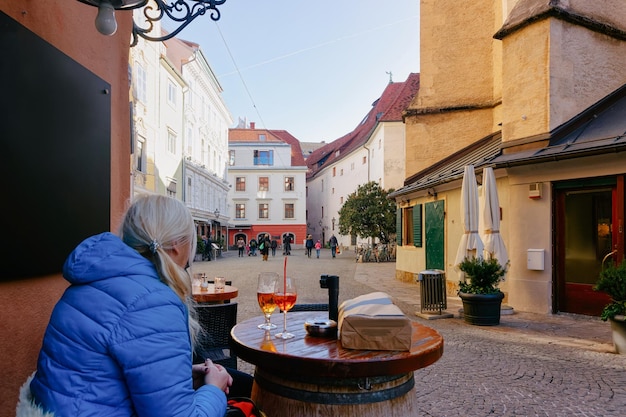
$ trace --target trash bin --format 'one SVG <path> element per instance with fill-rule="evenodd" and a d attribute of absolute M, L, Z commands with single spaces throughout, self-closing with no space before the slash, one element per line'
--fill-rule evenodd
<path fill-rule="evenodd" d="M 441 270 L 425 270 L 418 274 L 417 280 L 420 284 L 421 313 L 438 311 L 440 315 L 447 307 L 445 271 Z"/>

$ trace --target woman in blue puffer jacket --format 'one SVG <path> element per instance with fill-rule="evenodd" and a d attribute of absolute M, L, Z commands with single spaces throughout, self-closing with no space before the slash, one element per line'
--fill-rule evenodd
<path fill-rule="evenodd" d="M 192 366 L 192 344 L 199 327 L 193 313 L 191 280 L 185 269 L 190 263 L 195 251 L 197 237 L 192 218 L 184 203 L 168 197 L 151 195 L 141 197 L 127 210 L 118 237 L 108 232 L 85 239 L 71 254 L 64 264 L 64 276 L 71 284 L 55 307 L 45 334 L 36 372 L 30 385 L 32 403 L 57 417 L 113 416 L 185 417 L 190 416 L 223 417 L 226 409 L 226 398 L 232 379 L 223 367 L 210 363 Z"/>

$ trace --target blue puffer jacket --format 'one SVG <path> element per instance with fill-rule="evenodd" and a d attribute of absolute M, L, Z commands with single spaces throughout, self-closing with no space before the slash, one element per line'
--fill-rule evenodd
<path fill-rule="evenodd" d="M 111 233 L 104 233 L 84 240 L 69 256 L 64 266 L 64 276 L 71 284 L 55 307 L 45 334 L 35 377 L 30 385 L 33 396 L 44 409 L 54 412 L 55 417 L 114 416 L 180 417 L 184 416 L 223 417 L 226 409 L 226 395 L 216 386 L 204 386 L 194 392 L 192 384 L 192 359 L 186 307 L 172 290 L 160 281 L 153 265 Z"/>

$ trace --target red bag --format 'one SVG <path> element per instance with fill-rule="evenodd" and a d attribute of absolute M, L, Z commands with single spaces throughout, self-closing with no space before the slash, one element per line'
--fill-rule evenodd
<path fill-rule="evenodd" d="M 226 417 L 267 417 L 265 413 L 261 411 L 251 399 L 243 397 L 236 397 L 228 400 L 227 410 Z"/>

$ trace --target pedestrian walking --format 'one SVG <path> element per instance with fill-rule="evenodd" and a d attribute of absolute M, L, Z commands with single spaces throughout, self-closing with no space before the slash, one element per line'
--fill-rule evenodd
<path fill-rule="evenodd" d="M 238 255 L 238 257 L 243 257 L 244 255 L 245 246 L 245 242 L 243 238 L 240 236 L 237 241 Z"/>
<path fill-rule="evenodd" d="M 275 255 L 278 244 L 277 240 L 274 238 L 272 238 L 271 241 L 270 247 L 271 249 L 272 257 L 276 256 Z"/>
<path fill-rule="evenodd" d="M 316 256 L 319 260 L 321 248 L 322 246 L 320 240 L 316 240 L 318 241 L 315 244 Z"/>
<path fill-rule="evenodd" d="M 314 242 L 312 237 L 313 236 L 309 234 L 306 239 L 305 244 L 306 251 L 307 257 L 309 257 L 310 258 L 312 254 L 312 250 L 314 246 Z"/>
<path fill-rule="evenodd" d="M 283 239 L 283 244 L 284 250 L 283 255 L 290 255 L 291 247 L 291 238 L 289 235 L 285 235 Z"/>
<path fill-rule="evenodd" d="M 267 261 L 269 253 L 271 242 L 269 235 L 270 234 L 266 234 L 260 238 L 258 247 L 260 252 L 262 256 L 262 261 Z"/>
<path fill-rule="evenodd" d="M 332 258 L 335 258 L 336 256 L 337 249 L 338 243 L 337 239 L 334 234 L 330 237 L 329 243 L 331 250 Z"/>
<path fill-rule="evenodd" d="M 256 256 L 256 251 L 258 243 L 256 239 L 254 238 L 252 238 L 249 243 L 250 248 L 250 252 L 249 255 L 254 256 Z"/>

